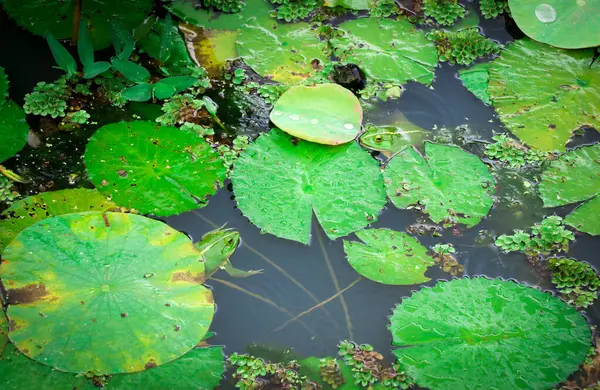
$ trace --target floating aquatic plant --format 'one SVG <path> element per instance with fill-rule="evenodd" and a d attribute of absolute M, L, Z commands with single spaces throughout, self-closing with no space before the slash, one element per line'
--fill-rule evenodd
<path fill-rule="evenodd" d="M 590 264 L 572 259 L 564 258 L 552 258 L 548 260 L 548 268 L 552 274 L 552 281 L 560 293 L 564 295 L 568 303 L 572 304 L 577 307 L 587 308 L 588 306 L 592 305 L 597 296 L 600 285 L 600 279 Z"/>
<path fill-rule="evenodd" d="M 290 22 L 305 19 L 315 10 L 318 4 L 316 0 L 270 0 L 272 4 L 277 4 L 278 6 L 275 11 L 275 15 L 278 19 Z"/>
<path fill-rule="evenodd" d="M 465 14 L 465 10 L 459 2 L 458 0 L 423 0 L 422 8 L 425 16 L 433 18 L 438 24 L 446 26 L 452 25 L 457 19 L 463 17 Z"/>
<path fill-rule="evenodd" d="M 436 263 L 439 264 L 443 271 L 453 276 L 459 276 L 463 274 L 464 270 L 464 266 L 458 262 L 454 255 L 456 252 L 456 250 L 452 244 L 436 244 L 431 248 L 434 253 L 433 257 Z"/>
<path fill-rule="evenodd" d="M 500 50 L 499 46 L 494 42 L 482 35 L 477 28 L 472 28 L 453 32 L 449 32 L 441 30 L 436 30 L 429 33 L 427 37 L 436 44 L 440 61 L 454 64 L 469 65 L 479 58 L 493 54 L 497 54 Z"/>
<path fill-rule="evenodd" d="M 506 12 L 509 12 L 508 0 L 480 0 L 479 3 L 481 13 L 485 19 L 489 19 L 494 18 Z"/>
<path fill-rule="evenodd" d="M 386 18 L 391 16 L 397 14 L 399 10 L 398 6 L 394 0 L 374 0 L 370 6 L 369 10 L 371 17 Z"/>
<path fill-rule="evenodd" d="M 233 168 L 234 163 L 238 159 L 242 152 L 246 149 L 250 142 L 249 137 L 247 136 L 237 136 L 232 142 L 232 146 L 226 145 L 220 145 L 217 150 L 222 161 L 227 170 L 227 173 L 230 174 Z"/>
<path fill-rule="evenodd" d="M 232 84 L 236 85 L 240 85 L 246 80 L 247 76 L 244 69 L 242 68 L 237 68 L 231 73 L 226 73 L 224 77 L 226 78 L 224 79 L 231 81 Z"/>
<path fill-rule="evenodd" d="M 14 182 L 0 174 L 0 203 L 4 203 L 9 205 L 19 197 L 19 193 L 14 189 Z"/>
<path fill-rule="evenodd" d="M 290 389 L 316 390 L 318 386 L 299 373 L 300 366 L 294 360 L 286 364 L 278 363 L 268 363 L 261 359 L 245 354 L 234 353 L 228 359 L 229 363 L 234 366 L 236 370 L 233 375 L 236 382 L 235 386 L 243 390 L 250 390 L 267 387 Z"/>
<path fill-rule="evenodd" d="M 544 207 L 556 207 L 583 201 L 573 212 L 566 217 L 565 223 L 583 232 L 593 235 L 600 235 L 600 220 L 597 216 L 600 212 L 600 180 L 597 173 L 600 162 L 600 144 L 581 147 L 566 153 L 558 159 L 551 162 L 548 168 L 543 172 L 539 189 L 540 195 L 544 203 Z"/>
<path fill-rule="evenodd" d="M 339 366 L 336 359 L 331 357 L 321 358 L 319 363 L 320 371 L 320 375 L 324 382 L 331 386 L 335 390 L 346 382 L 342 374 Z"/>
<path fill-rule="evenodd" d="M 525 253 L 530 256 L 535 256 L 541 254 L 548 254 L 554 252 L 567 252 L 569 247 L 569 243 L 575 239 L 574 234 L 564 227 L 562 218 L 558 216 L 549 216 L 533 226 L 530 235 L 522 230 L 515 230 L 513 235 L 501 235 L 495 240 L 495 245 L 507 252 L 518 251 Z"/>
<path fill-rule="evenodd" d="M 243 10 L 246 5 L 244 0 L 201 0 L 205 7 L 211 7 L 219 11 L 227 13 L 237 13 Z"/>
<path fill-rule="evenodd" d="M 26 113 L 43 116 L 49 116 L 53 118 L 64 117 L 67 109 L 67 104 L 66 100 L 69 96 L 70 92 L 65 78 L 60 78 L 54 83 L 38 82 L 32 92 L 25 95 L 25 102 L 23 107 Z"/>
<path fill-rule="evenodd" d="M 440 282 L 431 288 L 423 288 L 402 301 L 393 311 L 389 326 L 393 339 L 394 352 L 403 371 L 419 385 L 427 388 L 462 389 L 517 388 L 525 385 L 529 389 L 547 389 L 565 380 L 584 360 L 591 343 L 591 332 L 585 318 L 573 308 L 550 294 L 514 282 L 481 278 L 465 278 L 446 282 Z"/>
<path fill-rule="evenodd" d="M 491 159 L 503 162 L 514 168 L 518 168 L 528 164 L 539 164 L 548 159 L 548 153 L 538 150 L 528 148 L 522 145 L 518 142 L 510 138 L 505 133 L 491 137 L 496 142 L 487 145 L 484 153 Z"/>

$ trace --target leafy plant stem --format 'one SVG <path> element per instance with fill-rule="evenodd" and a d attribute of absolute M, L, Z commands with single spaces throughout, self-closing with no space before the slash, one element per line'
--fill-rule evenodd
<path fill-rule="evenodd" d="M 341 298 L 343 297 L 343 293 L 347 291 L 363 279 L 362 277 L 359 277 L 343 289 L 339 291 L 335 294 L 329 298 L 323 301 L 299 314 L 293 318 L 292 318 L 274 330 L 273 333 L 281 330 L 294 321 L 298 320 L 300 318 L 316 309 L 321 307 L 330 302 L 339 296 Z"/>
<path fill-rule="evenodd" d="M 74 1 L 73 10 L 73 25 L 72 30 L 71 41 L 72 45 L 76 45 L 78 41 L 79 30 L 80 26 L 81 18 L 81 12 L 82 0 L 76 0 Z"/>
<path fill-rule="evenodd" d="M 16 182 L 23 183 L 27 182 L 27 180 L 21 176 L 14 172 L 1 165 L 0 166 L 0 174 L 1 174 L 10 180 Z"/>
<path fill-rule="evenodd" d="M 349 338 L 353 340 L 352 323 L 351 319 L 345 299 L 341 293 L 339 282 L 333 268 L 326 249 L 324 243 L 322 236 L 318 228 L 316 233 L 319 244 L 323 254 L 324 259 L 333 282 L 335 288 L 338 295 L 340 295 L 340 302 L 344 312 Z"/>

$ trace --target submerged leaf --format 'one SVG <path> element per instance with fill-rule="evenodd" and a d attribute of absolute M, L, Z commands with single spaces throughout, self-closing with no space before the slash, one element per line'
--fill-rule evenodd
<path fill-rule="evenodd" d="M 490 69 L 489 93 L 502 121 L 510 131 L 529 146 L 546 151 L 565 151 L 566 145 L 574 131 L 586 124 L 600 130 L 600 62 L 591 65 L 594 55 L 594 50 L 566 50 L 554 48 L 528 39 L 522 39 L 508 45 L 507 49 L 503 51 L 501 57 L 492 62 Z"/>
<path fill-rule="evenodd" d="M 463 390 L 468 389 L 520 389 L 545 390 L 567 379 L 568 375 L 577 369 L 591 346 L 591 331 L 584 317 L 573 308 L 552 295 L 530 287 L 512 282 L 479 278 L 462 279 L 439 283 L 432 288 L 424 288 L 405 299 L 394 310 L 389 328 L 393 337 L 394 352 L 404 372 L 421 386 L 433 389 Z"/>
<path fill-rule="evenodd" d="M 205 335 L 212 320 L 214 309 L 212 292 L 201 284 L 204 279 L 204 262 L 189 238 L 160 221 L 133 214 L 88 212 L 63 215 L 42 220 L 24 230 L 8 245 L 3 254 L 4 261 L 0 273 L 3 283 L 7 286 L 8 317 L 12 325 L 9 333 L 10 339 L 25 355 L 63 371 L 78 373 L 112 374 L 142 371 L 171 361 L 190 351 Z"/>
<path fill-rule="evenodd" d="M 322 84 L 310 87 L 304 86 L 293 87 L 284 93 L 276 102 L 270 116 L 271 121 L 282 130 L 293 136 L 317 143 L 335 145 L 346 143 L 355 139 L 361 129 L 363 115 L 361 106 L 359 101 L 353 93 L 337 84 Z"/>
<path fill-rule="evenodd" d="M 140 213 L 167 216 L 202 207 L 207 203 L 206 196 L 215 194 L 218 184 L 225 179 L 225 169 L 217 154 L 204 139 L 196 135 L 185 133 L 174 127 L 160 126 L 152 122 L 135 121 L 110 124 L 102 127 L 90 138 L 84 158 L 90 179 L 101 192 L 109 196 L 120 206 L 137 209 Z"/>
<path fill-rule="evenodd" d="M 23 109 L 11 100 L 0 106 L 0 138 L 3 142 L 0 142 L 0 163 L 15 155 L 18 152 L 24 147 L 28 139 L 29 127 L 27 123 Z"/>
<path fill-rule="evenodd" d="M 427 282 L 431 279 L 423 275 L 428 267 L 435 264 L 434 259 L 427 255 L 427 249 L 420 244 L 418 240 L 404 233 L 386 229 L 367 229 L 356 233 L 357 237 L 365 243 L 344 241 L 344 249 L 349 263 L 357 272 L 367 278 L 380 283 L 394 285 L 410 285 Z"/>
<path fill-rule="evenodd" d="M 600 177 L 598 173 L 600 169 L 600 143 L 589 146 L 581 147 L 563 155 L 558 159 L 551 162 L 549 167 L 543 172 L 541 182 L 539 186 L 539 191 L 545 207 L 556 207 L 583 201 L 589 201 L 580 206 L 565 219 L 565 223 L 581 231 L 594 235 L 600 235 L 600 198 Z"/>
<path fill-rule="evenodd" d="M 244 151 L 234 165 L 232 181 L 237 203 L 241 211 L 256 225 L 264 231 L 280 237 L 308 244 L 310 238 L 311 222 L 313 211 L 328 236 L 333 240 L 365 227 L 376 220 L 386 201 L 382 178 L 378 162 L 354 142 L 339 146 L 327 146 L 300 140 L 295 146 L 290 136 L 274 128 L 267 134 L 262 135 Z"/>
<path fill-rule="evenodd" d="M 403 84 L 410 80 L 415 81 L 428 85 L 432 83 L 434 76 L 434 69 L 438 62 L 438 55 L 434 44 L 428 40 L 423 32 L 415 29 L 411 23 L 406 20 L 397 21 L 389 19 L 365 18 L 344 22 L 338 26 L 344 36 L 332 38 L 331 42 L 336 56 L 340 57 L 343 62 L 356 64 L 365 72 L 368 82 Z"/>
<path fill-rule="evenodd" d="M 403 149 L 388 163 L 384 172 L 387 194 L 397 208 L 409 208 L 414 207 L 421 208 L 436 223 L 441 222 L 448 225 L 462 223 L 470 227 L 475 226 L 489 211 L 493 205 L 494 179 L 486 165 L 476 156 L 454 146 L 438 144 L 428 142 L 425 146 L 425 159 L 412 147 Z"/>

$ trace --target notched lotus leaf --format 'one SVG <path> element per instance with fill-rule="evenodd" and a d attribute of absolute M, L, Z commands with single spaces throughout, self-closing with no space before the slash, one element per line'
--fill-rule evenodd
<path fill-rule="evenodd" d="M 438 54 L 433 43 L 427 39 L 423 32 L 415 29 L 411 23 L 404 19 L 399 21 L 389 19 L 363 18 L 345 22 L 339 25 L 339 30 L 344 34 L 340 37 L 336 37 L 331 40 L 335 53 L 343 62 L 356 64 L 365 72 L 368 82 L 403 84 L 409 81 L 416 81 L 428 85 L 432 83 L 434 76 L 434 70 L 438 62 Z"/>
<path fill-rule="evenodd" d="M 530 147 L 547 151 L 564 151 L 574 131 L 585 125 L 600 129 L 600 62 L 592 63 L 594 56 L 594 50 L 569 50 L 559 49 L 527 39 L 522 39 L 508 45 L 507 49 L 503 51 L 501 57 L 492 62 L 490 69 L 490 75 L 488 91 L 501 120 L 511 132 Z"/>
<path fill-rule="evenodd" d="M 386 201 L 381 172 L 377 161 L 354 142 L 338 146 L 328 146 L 301 140 L 293 143 L 290 136 L 274 128 L 267 134 L 262 135 L 244 151 L 233 167 L 232 181 L 237 203 L 241 211 L 259 228 L 276 236 L 309 244 L 313 211 L 329 238 L 334 239 L 363 228 L 376 220 Z"/>
<path fill-rule="evenodd" d="M 387 229 L 368 229 L 356 232 L 357 237 L 365 243 L 344 241 L 344 249 L 349 263 L 358 273 L 369 279 L 380 283 L 394 285 L 409 285 L 427 282 L 431 279 L 423 275 L 425 271 L 435 263 L 434 259 L 427 255 L 427 249 L 419 243 L 419 241 L 407 234 Z"/>
<path fill-rule="evenodd" d="M 0 138 L 2 141 L 0 144 L 0 163 L 12 157 L 24 147 L 27 142 L 29 130 L 25 117 L 25 113 L 23 109 L 11 100 L 5 103 L 0 105 Z"/>
<path fill-rule="evenodd" d="M 403 371 L 421 386 L 433 389 L 523 389 L 542 390 L 550 388 L 563 381 L 582 363 L 591 344 L 591 331 L 584 317 L 577 311 L 558 298 L 534 288 L 508 281 L 479 278 L 472 279 L 464 278 L 436 284 L 433 288 L 424 288 L 405 299 L 394 309 L 389 326 L 393 339 L 394 352 Z"/>
<path fill-rule="evenodd" d="M 360 102 L 352 92 L 336 84 L 322 84 L 314 86 L 297 86 L 289 89 L 276 102 L 270 116 L 271 121 L 282 130 L 293 136 L 313 142 L 324 144 L 335 145 L 346 143 L 355 139 L 361 129 L 363 113 Z"/>
<path fill-rule="evenodd" d="M 421 156 L 414 148 L 409 147 L 402 150 L 388 163 L 384 172 L 387 194 L 397 208 L 410 208 L 415 207 L 421 209 L 436 223 L 442 222 L 446 225 L 461 223 L 471 227 L 477 224 L 486 216 L 493 204 L 494 179 L 488 168 L 478 157 L 455 146 L 438 144 L 428 142 L 425 146 L 425 157 Z"/>
<path fill-rule="evenodd" d="M 576 0 L 572 1 L 554 0 L 509 0 L 510 13 L 519 28 L 529 37 L 537 41 L 561 48 L 572 49 L 600 46 L 600 0 Z M 576 33 L 572 32 L 574 28 L 578 29 Z"/>
<path fill-rule="evenodd" d="M 581 231 L 594 235 L 600 235 L 600 201 L 598 197 L 600 190 L 600 144 L 595 144 L 590 146 L 581 147 L 566 153 L 558 159 L 551 162 L 548 168 L 543 173 L 539 187 L 539 191 L 545 207 L 555 207 L 584 201 L 588 201 L 581 205 L 565 218 L 565 223 Z"/>
<path fill-rule="evenodd" d="M 115 374 L 140 371 L 167 363 L 190 351 L 207 332 L 214 313 L 212 292 L 201 284 L 204 274 L 204 262 L 189 238 L 159 221 L 134 214 L 88 212 L 63 215 L 42 220 L 21 232 L 5 249 L 0 275 L 6 288 L 7 314 L 11 324 L 9 335 L 16 347 L 29 357 L 62 371 L 77 373 Z"/>
<path fill-rule="evenodd" d="M 90 138 L 84 158 L 90 179 L 99 190 L 120 206 L 136 209 L 141 213 L 167 216 L 202 207 L 207 203 L 206 197 L 215 193 L 218 185 L 225 179 L 225 169 L 217 154 L 206 141 L 196 135 L 183 132 L 174 127 L 160 126 L 152 122 L 135 121 L 110 124 L 102 127 Z"/>

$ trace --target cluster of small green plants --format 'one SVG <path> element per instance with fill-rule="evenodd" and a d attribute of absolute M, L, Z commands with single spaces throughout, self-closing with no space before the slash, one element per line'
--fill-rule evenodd
<path fill-rule="evenodd" d="M 225 381 L 242 389 L 405 389 L 418 386 L 434 389 L 594 388 L 600 380 L 600 358 L 593 344 L 595 336 L 582 312 L 595 303 L 600 287 L 600 278 L 591 265 L 574 258 L 570 250 L 578 235 L 600 236 L 600 144 L 571 145 L 584 130 L 600 130 L 600 35 L 599 0 L 568 2 L 529 0 L 417 0 L 410 7 L 393 0 L 136 0 L 50 0 L 43 2 L 2 1 L 2 10 L 28 33 L 44 37 L 61 76 L 37 83 L 19 106 L 12 98 L 10 76 L 0 67 L 0 238 L 3 311 L 0 315 L 0 389 L 141 388 L 214 389 Z M 262 271 L 236 269 L 229 261 L 242 241 L 238 231 L 224 227 L 207 232 L 197 243 L 159 219 L 206 207 L 224 183 L 231 183 L 238 210 L 263 233 L 309 246 L 313 214 L 329 240 L 341 239 L 348 265 L 367 281 L 392 286 L 421 286 L 392 309 L 389 323 L 394 361 L 390 363 L 370 345 L 347 340 L 338 344 L 338 355 L 272 362 L 243 353 L 224 354 L 222 346 L 210 345 L 215 304 L 210 284 L 217 271 L 234 277 L 252 277 Z M 546 216 L 528 229 L 494 236 L 495 251 L 520 254 L 553 284 L 556 294 L 510 280 L 463 276 L 466 269 L 454 244 L 440 242 L 427 249 L 413 233 L 372 227 L 386 205 L 423 214 L 438 235 L 474 228 L 500 203 L 501 170 L 535 174 L 532 192 L 542 201 Z M 453 67 L 466 89 L 495 111 L 504 129 L 477 151 L 465 136 L 459 141 L 401 118 L 391 123 L 364 123 L 363 114 L 383 101 L 401 99 L 409 82 L 431 87 L 441 62 Z M 525 35 L 504 46 L 487 37 L 479 27 L 480 19 L 503 18 Z M 435 266 L 449 279 L 433 281 L 426 273 Z"/>

